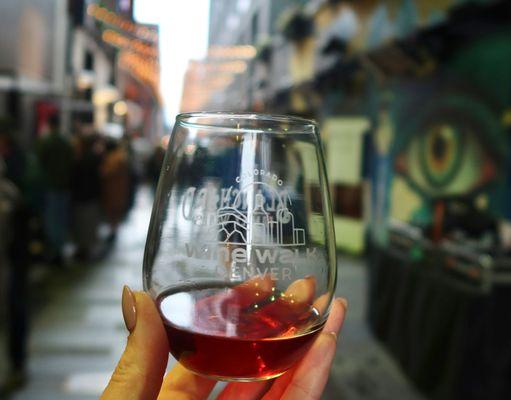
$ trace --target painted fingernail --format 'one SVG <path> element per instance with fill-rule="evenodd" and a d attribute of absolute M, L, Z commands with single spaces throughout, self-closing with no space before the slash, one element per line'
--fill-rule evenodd
<path fill-rule="evenodd" d="M 122 299 L 122 311 L 124 320 L 127 330 L 131 333 L 135 327 L 136 323 L 136 304 L 135 297 L 133 293 L 129 287 L 126 284 L 123 288 Z"/>
<path fill-rule="evenodd" d="M 348 306 L 348 302 L 345 298 L 341 297 L 340 297 L 336 299 L 339 303 L 340 302 L 344 309 L 345 310 L 347 310 Z"/>

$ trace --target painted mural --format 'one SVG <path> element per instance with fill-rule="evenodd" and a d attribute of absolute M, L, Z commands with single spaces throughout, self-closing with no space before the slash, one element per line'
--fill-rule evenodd
<path fill-rule="evenodd" d="M 467 22 L 460 21 L 458 26 L 450 25 L 436 35 L 437 45 L 444 48 L 432 51 L 427 43 L 423 48 L 430 53 L 426 57 L 436 64 L 430 72 L 422 76 L 397 74 L 375 96 L 376 109 L 372 116 L 375 121 L 374 138 L 375 155 L 373 177 L 375 183 L 373 201 L 375 210 L 383 208 L 386 219 L 393 218 L 411 223 L 422 228 L 432 240 L 438 241 L 443 238 L 483 240 L 489 250 L 509 245 L 500 233 L 507 225 L 511 213 L 509 167 L 510 161 L 509 112 L 511 101 L 511 31 L 495 25 L 475 29 L 469 18 Z M 386 239 L 379 226 L 373 231 L 380 242 Z M 458 29 L 459 38 L 449 39 L 449 35 L 454 28 Z M 376 190 L 383 181 L 387 190 Z"/>

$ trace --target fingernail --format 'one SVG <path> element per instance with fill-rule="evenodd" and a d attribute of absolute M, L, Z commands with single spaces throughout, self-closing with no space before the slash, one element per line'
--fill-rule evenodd
<path fill-rule="evenodd" d="M 344 310 L 347 310 L 348 306 L 348 301 L 344 298 L 340 297 L 336 299 L 339 303 L 343 306 Z"/>
<path fill-rule="evenodd" d="M 337 333 L 333 331 L 332 332 L 328 332 L 328 335 L 332 336 L 335 342 L 336 340 L 337 342 Z"/>
<path fill-rule="evenodd" d="M 127 330 L 131 333 L 135 327 L 136 323 L 136 303 L 134 295 L 130 288 L 126 284 L 123 288 L 122 299 L 122 311 L 124 320 Z"/>

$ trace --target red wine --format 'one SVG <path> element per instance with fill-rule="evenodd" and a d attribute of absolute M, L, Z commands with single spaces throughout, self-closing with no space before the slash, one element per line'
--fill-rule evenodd
<path fill-rule="evenodd" d="M 298 301 L 292 296 L 279 292 L 270 281 L 263 279 L 256 279 L 234 287 L 227 287 L 216 284 L 207 284 L 175 288 L 161 294 L 157 301 L 165 326 L 169 341 L 171 354 L 184 366 L 197 373 L 221 379 L 248 380 L 272 378 L 281 374 L 294 365 L 307 351 L 323 325 L 322 319 L 316 309 L 308 302 Z"/>

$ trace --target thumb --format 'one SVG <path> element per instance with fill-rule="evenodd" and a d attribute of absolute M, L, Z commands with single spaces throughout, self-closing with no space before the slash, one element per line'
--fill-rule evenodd
<path fill-rule="evenodd" d="M 122 301 L 123 316 L 127 327 L 130 332 L 125 350 L 115 370 L 107 387 L 103 393 L 101 400 L 143 400 L 156 399 L 160 389 L 168 358 L 168 342 L 161 319 L 153 301 L 146 293 L 140 292 L 133 293 L 126 285 L 123 290 Z"/>

